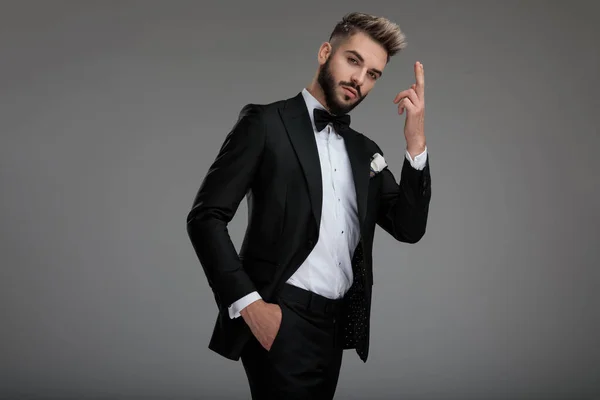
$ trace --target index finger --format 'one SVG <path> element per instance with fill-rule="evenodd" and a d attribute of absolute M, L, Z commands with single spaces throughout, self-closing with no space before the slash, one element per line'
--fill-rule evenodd
<path fill-rule="evenodd" d="M 423 64 L 417 61 L 415 64 L 414 68 L 416 81 L 416 89 L 417 95 L 421 98 L 424 94 L 424 73 Z"/>

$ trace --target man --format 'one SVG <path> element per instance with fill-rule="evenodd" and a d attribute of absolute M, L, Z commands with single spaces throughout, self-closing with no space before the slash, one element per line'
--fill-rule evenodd
<path fill-rule="evenodd" d="M 354 348 L 365 363 L 369 346 L 369 324 L 373 278 L 372 249 L 375 226 L 379 226 L 400 242 L 415 243 L 425 234 L 431 192 L 429 165 L 424 130 L 424 72 L 422 63 L 415 62 L 416 83 L 396 96 L 399 114 L 406 112 L 404 131 L 406 150 L 399 184 L 386 165 L 382 150 L 375 142 L 350 127 L 348 113 L 364 100 L 382 74 L 391 57 L 405 47 L 404 36 L 397 25 L 384 18 L 361 13 L 349 13 L 336 25 L 328 41 L 321 45 L 318 52 L 319 67 L 310 85 L 291 98 L 264 105 L 250 104 L 244 107 L 237 122 L 226 138 L 199 190 L 187 219 L 188 233 L 215 297 L 219 312 L 209 348 L 232 361 L 241 359 L 247 375 L 253 399 L 332 399 L 335 393 L 344 349 Z M 248 225 L 239 256 L 228 234 L 227 227 L 245 194 L 248 202 Z"/>

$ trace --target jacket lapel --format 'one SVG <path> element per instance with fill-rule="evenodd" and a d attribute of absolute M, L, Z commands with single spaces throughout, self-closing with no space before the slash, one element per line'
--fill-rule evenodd
<path fill-rule="evenodd" d="M 344 136 L 344 140 L 351 165 L 355 186 L 358 214 L 361 230 L 366 216 L 368 193 L 368 188 L 370 176 L 370 159 L 369 155 L 365 150 L 365 143 L 363 137 L 356 131 L 349 129 Z"/>
<path fill-rule="evenodd" d="M 320 226 L 322 207 L 322 178 L 316 140 L 306 105 L 301 92 L 298 95 L 288 100 L 280 111 L 287 133 L 296 153 L 298 159 L 302 167 L 306 180 L 316 226 Z"/>
<path fill-rule="evenodd" d="M 286 101 L 285 106 L 279 110 L 288 135 L 304 173 L 306 180 L 316 226 L 320 226 L 322 207 L 322 177 L 316 140 L 306 105 L 301 92 L 298 95 Z M 369 168 L 370 160 L 369 156 L 365 151 L 364 140 L 358 132 L 349 129 L 344 136 L 344 140 L 351 165 L 355 187 L 358 213 L 361 231 L 366 213 L 369 178 Z"/>

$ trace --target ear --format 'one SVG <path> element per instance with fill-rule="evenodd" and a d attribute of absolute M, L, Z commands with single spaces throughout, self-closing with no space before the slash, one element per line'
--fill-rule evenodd
<path fill-rule="evenodd" d="M 320 65 L 323 65 L 327 60 L 330 56 L 332 51 L 332 45 L 328 42 L 324 42 L 320 47 L 318 53 L 318 61 Z"/>

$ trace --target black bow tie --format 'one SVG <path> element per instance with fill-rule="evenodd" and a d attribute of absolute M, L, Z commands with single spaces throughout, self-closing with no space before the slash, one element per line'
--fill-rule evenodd
<path fill-rule="evenodd" d="M 336 132 L 341 134 L 343 131 L 349 127 L 351 118 L 348 114 L 336 116 L 322 109 L 315 108 L 313 112 L 315 125 L 318 132 L 322 131 L 327 125 L 327 124 L 332 123 L 334 128 Z"/>

